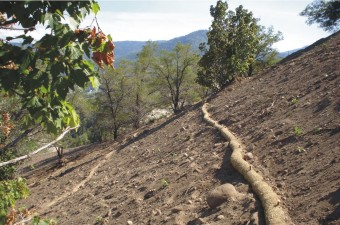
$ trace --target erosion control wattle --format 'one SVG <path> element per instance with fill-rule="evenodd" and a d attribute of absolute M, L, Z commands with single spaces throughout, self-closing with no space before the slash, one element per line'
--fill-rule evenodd
<path fill-rule="evenodd" d="M 277 195 L 260 174 L 255 171 L 251 164 L 250 164 L 243 159 L 241 143 L 238 140 L 227 128 L 219 124 L 211 118 L 207 110 L 207 105 L 206 103 L 202 106 L 202 110 L 204 115 L 204 120 L 208 122 L 211 125 L 219 130 L 224 138 L 229 141 L 229 145 L 233 151 L 231 157 L 231 163 L 238 172 L 243 175 L 245 179 L 249 182 L 252 188 L 257 195 L 260 199 L 264 209 L 266 224 L 269 225 L 287 225 L 292 224 L 291 220 L 288 215 L 281 206 L 279 197 Z"/>

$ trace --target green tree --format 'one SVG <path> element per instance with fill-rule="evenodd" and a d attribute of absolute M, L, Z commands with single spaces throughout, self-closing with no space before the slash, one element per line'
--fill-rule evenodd
<path fill-rule="evenodd" d="M 105 36 L 101 31 L 97 32 L 95 28 L 91 29 L 79 29 L 80 22 L 92 11 L 96 14 L 99 9 L 98 3 L 87 1 L 57 2 L 51 1 L 32 2 L 27 1 L 8 1 L 0 3 L 0 29 L 5 29 L 8 36 L 4 40 L 0 40 L 0 91 L 1 95 L 15 95 L 20 96 L 23 107 L 29 112 L 26 117 L 26 124 L 32 124 L 37 123 L 46 128 L 50 132 L 56 133 L 68 126 L 72 127 L 79 124 L 79 118 L 73 107 L 66 100 L 67 93 L 76 85 L 83 87 L 89 82 L 99 77 L 91 61 L 86 59 L 85 55 L 90 59 L 90 50 L 93 50 L 93 58 L 101 67 L 103 63 L 113 65 L 113 45 L 110 38 Z M 31 34 L 38 24 L 45 24 L 50 31 L 34 43 Z M 16 36 L 10 35 L 12 30 L 22 31 L 22 35 Z M 23 40 L 20 46 L 12 44 L 12 40 Z M 65 22 L 69 18 L 71 25 Z"/>
<path fill-rule="evenodd" d="M 30 129 L 38 124 L 49 132 L 56 133 L 67 127 L 76 127 L 79 123 L 79 117 L 73 107 L 66 99 L 68 92 L 76 86 L 83 87 L 90 82 L 94 85 L 99 75 L 90 59 L 92 50 L 93 59 L 101 68 L 105 64 L 109 66 L 113 66 L 113 52 L 114 46 L 110 37 L 94 27 L 82 29 L 78 27 L 83 19 L 92 12 L 96 15 L 99 10 L 99 4 L 93 1 L 5 1 L 0 3 L 0 29 L 5 30 L 6 37 L 0 40 L 0 103 L 5 98 L 19 97 L 21 109 L 17 113 L 24 116 L 23 120 L 27 130 L 17 137 L 27 136 Z M 8 207 L 7 201 L 13 207 L 16 200 L 27 195 L 22 190 L 26 189 L 25 183 L 19 180 L 18 186 L 14 181 L 0 181 L 0 191 L 1 213 L 2 218 Z M 2 141 L 8 137 L 11 128 L 9 122 L 10 116 L 8 112 L 1 112 L 0 124 L 6 123 L 4 128 L 5 132 L 1 137 Z M 40 40 L 34 40 L 32 34 L 40 23 L 46 27 L 46 33 Z M 1 148 L 0 155 L 7 155 L 7 142 L 5 148 Z M 15 42 L 21 42 L 18 46 Z M 22 33 L 16 36 L 18 32 Z"/>
<path fill-rule="evenodd" d="M 98 142 L 102 142 L 100 130 L 97 126 L 97 120 L 101 118 L 98 117 L 98 107 L 96 103 L 96 90 L 88 88 L 89 89 L 84 89 L 77 87 L 72 91 L 68 94 L 67 100 L 70 102 L 77 112 L 80 118 L 81 124 L 77 131 L 73 131 L 71 137 L 64 138 L 62 141 L 64 148 L 70 147 L 74 147 L 90 143 Z"/>
<path fill-rule="evenodd" d="M 259 40 L 258 35 L 259 29 L 257 22 L 252 13 L 240 6 L 236 8 L 235 12 L 229 11 L 227 2 L 218 1 L 215 7 L 211 6 L 210 13 L 213 18 L 213 22 L 207 34 L 208 38 L 208 43 L 201 44 L 200 49 L 204 54 L 199 62 L 200 68 L 198 75 L 197 82 L 202 85 L 216 89 L 220 89 L 232 81 L 237 76 L 246 76 L 249 71 L 249 66 L 253 64 L 255 60 L 255 56 Z"/>
<path fill-rule="evenodd" d="M 248 76 L 252 76 L 255 73 L 265 68 L 274 64 L 279 60 L 277 56 L 278 52 L 272 47 L 274 43 L 275 43 L 283 39 L 283 36 L 281 32 L 275 32 L 273 27 L 266 28 L 265 26 L 259 26 L 259 30 L 257 35 L 259 41 L 257 46 L 256 47 L 255 56 L 255 60 L 253 63 L 249 64 L 248 75 Z"/>
<path fill-rule="evenodd" d="M 18 130 L 22 129 L 24 131 L 15 133 L 15 129 L 7 126 L 7 131 L 11 130 L 10 135 L 6 134 L 6 140 L 1 142 L 0 151 L 2 161 L 9 156 L 16 156 L 18 152 L 13 152 L 13 148 L 36 128 L 42 127 L 49 132 L 56 133 L 67 127 L 76 127 L 79 123 L 79 117 L 73 107 L 67 100 L 67 94 L 77 86 L 84 87 L 90 82 L 94 85 L 99 75 L 95 67 L 89 58 L 92 51 L 94 61 L 101 67 L 105 64 L 113 66 L 113 52 L 114 46 L 110 37 L 106 37 L 99 29 L 98 33 L 95 27 L 82 29 L 78 25 L 91 11 L 97 14 L 100 5 L 92 1 L 54 2 L 8 1 L 0 3 L 0 29 L 6 30 L 6 37 L 0 40 L 0 95 L 2 99 L 18 99 L 20 107 L 17 112 L 11 112 L 10 117 L 20 120 Z M 46 25 L 46 34 L 39 40 L 34 40 L 32 36 L 38 24 Z M 19 32 L 23 33 L 18 36 L 14 36 Z M 1 110 L 2 114 L 7 112 Z"/>
<path fill-rule="evenodd" d="M 142 118 L 150 111 L 153 104 L 150 91 L 149 90 L 149 86 L 151 82 L 152 78 L 151 71 L 154 64 L 156 51 L 157 51 L 157 44 L 152 42 L 147 42 L 140 53 L 138 53 L 136 62 L 131 63 L 132 70 L 130 78 L 132 85 L 131 95 L 133 104 L 131 106 L 131 117 L 133 124 L 134 128 L 139 128 Z"/>
<path fill-rule="evenodd" d="M 199 58 L 198 54 L 193 52 L 190 45 L 184 45 L 178 43 L 175 47 L 171 52 L 166 51 L 162 51 L 160 56 L 156 62 L 154 68 L 154 72 L 157 77 L 155 85 L 160 92 L 163 97 L 166 98 L 166 102 L 171 105 L 171 106 L 175 114 L 181 111 L 186 103 L 192 101 L 193 95 L 195 88 L 195 83 L 197 63 Z"/>
<path fill-rule="evenodd" d="M 106 69 L 101 76 L 101 84 L 99 88 L 99 92 L 97 94 L 97 102 L 99 106 L 99 115 L 101 119 L 99 122 L 101 127 L 106 130 L 109 130 L 109 133 L 113 135 L 113 139 L 117 139 L 119 134 L 120 129 L 124 126 L 129 124 L 131 120 L 130 119 L 131 117 L 129 108 L 130 100 L 130 88 L 129 83 L 126 74 L 125 68 L 122 64 L 121 66 L 114 70 L 110 69 Z"/>
<path fill-rule="evenodd" d="M 332 0 L 328 1 L 322 0 L 316 0 L 311 3 L 307 5 L 305 9 L 299 14 L 302 16 L 306 16 L 307 18 L 306 24 L 310 25 L 316 23 L 322 28 L 326 31 L 333 32 L 339 31 L 340 29 L 340 1 L 338 0 Z"/>

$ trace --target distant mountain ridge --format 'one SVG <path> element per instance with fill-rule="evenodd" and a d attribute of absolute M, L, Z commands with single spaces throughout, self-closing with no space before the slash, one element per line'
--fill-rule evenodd
<path fill-rule="evenodd" d="M 160 50 L 165 50 L 169 51 L 173 49 L 177 43 L 187 44 L 191 45 L 193 49 L 198 51 L 199 45 L 199 44 L 203 42 L 207 42 L 207 38 L 206 34 L 208 30 L 198 30 L 183 36 L 171 39 L 167 41 L 165 40 L 153 41 L 157 43 Z M 135 60 L 138 53 L 142 50 L 143 46 L 148 42 L 146 41 L 119 41 L 115 42 L 115 56 L 116 62 L 118 62 L 122 59 Z"/>
<path fill-rule="evenodd" d="M 177 43 L 187 44 L 191 45 L 193 50 L 199 51 L 199 44 L 208 41 L 207 34 L 208 30 L 199 30 L 190 33 L 186 35 L 168 40 L 159 40 L 153 42 L 157 43 L 160 50 L 165 50 L 170 51 L 174 48 Z M 115 55 L 116 63 L 123 59 L 134 60 L 136 59 L 138 53 L 142 50 L 143 46 L 148 42 L 146 41 L 118 41 L 114 43 L 116 47 L 115 50 Z M 293 53 L 297 51 L 306 48 L 304 47 L 299 48 L 283 52 L 279 52 L 278 57 L 280 58 L 284 58 Z"/>
<path fill-rule="evenodd" d="M 308 46 L 303 46 L 305 47 L 298 48 L 283 52 L 279 52 L 278 55 L 279 58 L 284 58 L 294 53 L 307 47 Z"/>

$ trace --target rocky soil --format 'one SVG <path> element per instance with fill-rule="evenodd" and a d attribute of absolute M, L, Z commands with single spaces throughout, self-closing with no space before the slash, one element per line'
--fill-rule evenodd
<path fill-rule="evenodd" d="M 91 145 L 69 150 L 66 155 L 67 161 L 65 167 L 57 167 L 57 159 L 54 153 L 47 153 L 27 162 L 20 174 L 26 178 L 31 191 L 30 197 L 18 203 L 34 210 L 44 217 L 57 219 L 58 224 L 151 224 L 181 225 L 218 224 L 252 225 L 264 224 L 264 217 L 261 203 L 254 194 L 249 185 L 233 168 L 230 163 L 230 150 L 227 143 L 215 128 L 203 121 L 200 103 L 188 108 L 185 112 L 142 128 L 129 135 L 122 141 Z M 331 225 L 340 224 L 340 146 L 340 35 L 339 33 L 291 57 L 255 77 L 239 80 L 214 96 L 209 101 L 209 111 L 213 118 L 229 128 L 242 142 L 246 149 L 245 158 L 252 164 L 254 169 L 261 173 L 280 197 L 282 206 L 287 210 L 294 223 L 302 225 L 327 224 Z"/>

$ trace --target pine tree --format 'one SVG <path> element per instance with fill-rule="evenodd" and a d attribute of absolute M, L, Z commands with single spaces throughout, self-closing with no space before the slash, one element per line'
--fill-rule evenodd
<path fill-rule="evenodd" d="M 234 11 L 228 11 L 228 5 L 226 2 L 218 1 L 215 7 L 211 6 L 210 13 L 214 19 L 207 35 L 208 37 L 208 44 L 200 44 L 200 49 L 204 54 L 199 62 L 200 69 L 198 73 L 197 83 L 215 89 L 220 89 L 232 81 L 238 76 L 246 76 L 249 70 L 249 66 L 253 64 L 255 60 L 256 48 L 259 42 L 258 33 L 259 29 L 257 22 L 252 13 L 240 6 Z"/>

